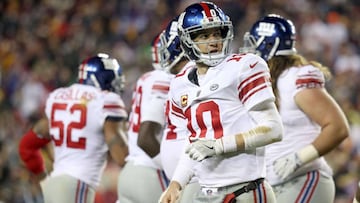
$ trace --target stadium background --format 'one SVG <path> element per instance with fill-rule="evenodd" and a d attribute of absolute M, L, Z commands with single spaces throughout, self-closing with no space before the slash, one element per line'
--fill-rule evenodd
<path fill-rule="evenodd" d="M 33 182 L 30 175 L 20 162 L 17 153 L 17 145 L 20 137 L 43 112 L 43 107 L 47 94 L 54 88 L 72 83 L 77 75 L 77 65 L 88 56 L 100 52 L 108 53 L 119 60 L 127 78 L 126 89 L 123 96 L 129 110 L 133 85 L 138 76 L 145 71 L 151 70 L 150 43 L 152 39 L 172 18 L 180 13 L 186 6 L 196 1 L 183 0 L 133 0 L 129 1 L 105 0 L 1 0 L 0 4 L 0 173 L 0 202 L 13 203 L 42 203 L 39 189 Z M 215 2 L 229 15 L 233 22 L 235 30 L 235 39 L 233 45 L 235 52 L 242 44 L 242 37 L 244 33 L 257 18 L 265 14 L 276 13 L 292 19 L 297 29 L 297 50 L 310 59 L 317 60 L 330 68 L 334 76 L 329 82 L 327 88 L 340 104 L 348 117 L 351 127 L 351 138 L 327 156 L 328 161 L 333 166 L 337 189 L 336 196 L 336 203 L 351 202 L 359 177 L 360 155 L 360 74 L 360 0 L 325 0 L 321 1 L 311 0 L 216 0 Z M 111 161 L 106 169 L 95 203 L 114 202 L 116 198 L 116 178 L 120 170 Z"/>

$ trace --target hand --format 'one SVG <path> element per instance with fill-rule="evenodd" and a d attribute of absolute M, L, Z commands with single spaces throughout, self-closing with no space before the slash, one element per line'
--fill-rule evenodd
<path fill-rule="evenodd" d="M 303 163 L 300 159 L 298 155 L 298 153 L 293 153 L 286 156 L 280 158 L 274 161 L 273 165 L 275 173 L 282 179 L 284 180 L 285 179 L 303 165 Z"/>
<path fill-rule="evenodd" d="M 173 182 L 173 180 L 169 185 L 167 189 L 162 193 L 159 199 L 158 203 L 175 203 L 179 197 L 180 191 L 180 186 L 177 182 Z"/>
<path fill-rule="evenodd" d="M 205 139 L 201 138 L 199 139 L 193 139 L 191 144 L 187 147 L 185 152 L 189 154 L 190 158 L 197 161 L 201 161 L 212 156 L 222 154 L 224 153 L 224 148 L 221 139 Z"/>

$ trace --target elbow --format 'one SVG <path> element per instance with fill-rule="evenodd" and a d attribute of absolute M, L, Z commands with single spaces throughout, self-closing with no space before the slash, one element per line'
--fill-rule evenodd
<path fill-rule="evenodd" d="M 113 159 L 120 167 L 124 167 L 126 163 L 126 157 L 127 157 L 129 153 L 128 152 L 128 147 L 123 147 L 120 149 L 118 149 L 115 151 L 110 152 Z"/>
<path fill-rule="evenodd" d="M 339 139 L 339 141 L 343 141 L 344 140 L 348 137 L 350 136 L 350 130 L 348 125 L 341 125 L 343 126 L 339 126 L 336 131 L 337 133 L 338 131 L 337 136 Z"/>
<path fill-rule="evenodd" d="M 123 158 L 122 156 L 120 163 L 119 161 L 119 166 L 122 167 L 124 167 L 126 163 L 126 157 L 128 156 L 129 152 L 128 153 L 128 148 L 127 147 L 123 149 Z"/>
<path fill-rule="evenodd" d="M 138 148 L 139 146 L 142 150 L 146 151 L 148 146 L 146 139 L 140 139 L 140 136 L 137 141 L 137 142 Z"/>

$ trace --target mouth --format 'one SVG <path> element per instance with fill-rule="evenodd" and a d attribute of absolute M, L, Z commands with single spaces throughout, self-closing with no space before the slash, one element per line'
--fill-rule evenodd
<path fill-rule="evenodd" d="M 220 51 L 216 49 L 217 50 L 211 50 L 207 53 L 212 54 L 220 53 Z"/>

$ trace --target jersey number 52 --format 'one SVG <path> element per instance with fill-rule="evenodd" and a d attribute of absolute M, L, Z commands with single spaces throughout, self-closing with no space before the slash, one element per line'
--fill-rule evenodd
<path fill-rule="evenodd" d="M 78 121 L 71 121 L 66 127 L 63 121 L 64 120 L 56 120 L 55 117 L 55 112 L 60 111 L 66 111 L 67 109 L 68 104 L 62 103 L 54 103 L 52 107 L 51 114 L 50 128 L 58 128 L 59 130 L 59 134 L 60 135 L 55 138 L 52 134 L 51 136 L 55 143 L 55 146 L 60 146 L 66 143 L 66 147 L 71 148 L 81 149 L 85 149 L 86 143 L 86 139 L 85 137 L 81 137 L 77 140 L 79 141 L 74 141 L 71 139 L 72 133 L 72 129 L 81 129 L 85 127 L 86 125 L 86 121 L 87 113 L 86 106 L 81 104 L 73 104 L 70 108 L 70 113 L 73 114 L 77 111 L 80 118 Z"/>

